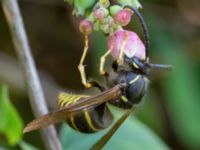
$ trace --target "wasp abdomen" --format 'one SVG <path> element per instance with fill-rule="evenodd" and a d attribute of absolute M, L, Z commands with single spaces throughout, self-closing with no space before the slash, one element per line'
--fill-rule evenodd
<path fill-rule="evenodd" d="M 69 125 L 70 126 L 77 131 L 85 133 L 92 133 L 97 132 L 108 127 L 112 122 L 112 115 L 105 103 L 104 103 L 100 105 L 99 106 L 88 109 L 85 109 L 80 112 L 73 115 L 68 119 L 66 120 Z M 66 93 L 60 93 L 59 96 L 59 100 L 58 105 L 62 108 L 73 104 L 86 98 L 90 96 L 82 95 L 74 95 Z"/>

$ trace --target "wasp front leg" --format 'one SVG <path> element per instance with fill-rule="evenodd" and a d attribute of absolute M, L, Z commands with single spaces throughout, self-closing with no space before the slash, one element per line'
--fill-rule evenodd
<path fill-rule="evenodd" d="M 101 75 L 105 75 L 106 73 L 106 71 L 104 69 L 106 58 L 113 50 L 114 46 L 114 38 L 112 38 L 111 45 L 107 52 L 103 55 L 101 56 L 100 61 L 100 66 L 99 71 Z"/>
<path fill-rule="evenodd" d="M 102 57 L 101 55 L 100 62 L 100 70 L 99 70 L 101 75 L 105 75 L 106 74 L 106 70 L 105 72 L 104 67 L 106 58 L 111 52 L 111 50 L 108 50 Z"/>
<path fill-rule="evenodd" d="M 128 32 L 125 32 L 124 38 L 119 51 L 119 55 L 117 59 L 117 63 L 118 65 L 122 63 L 123 61 L 124 50 L 128 39 Z"/>
<path fill-rule="evenodd" d="M 125 35 L 124 35 L 122 43 L 119 49 L 119 50 L 114 49 L 115 43 L 116 45 L 115 41 L 115 37 L 113 36 L 111 40 L 112 40 L 111 43 L 111 45 L 108 51 L 102 56 L 101 55 L 100 62 L 100 70 L 99 70 L 101 75 L 105 75 L 106 74 L 106 70 L 105 72 L 104 68 L 106 58 L 109 54 L 114 55 L 114 53 L 116 53 L 115 51 L 119 51 L 118 54 L 119 53 L 117 58 L 114 62 L 113 64 L 117 67 L 114 68 L 117 68 L 119 64 L 121 64 L 123 61 L 124 52 L 125 48 L 128 38 L 128 32 L 125 32 Z"/>

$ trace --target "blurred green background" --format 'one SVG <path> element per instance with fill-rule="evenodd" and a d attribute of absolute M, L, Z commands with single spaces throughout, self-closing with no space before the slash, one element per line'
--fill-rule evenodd
<path fill-rule="evenodd" d="M 144 8 L 139 11 L 143 14 L 149 29 L 151 48 L 149 53 L 151 61 L 155 63 L 163 63 L 175 65 L 175 69 L 171 72 L 152 72 L 150 79 L 152 81 L 144 101 L 135 113 L 134 117 L 130 117 L 104 149 L 120 149 L 119 144 L 126 149 L 167 149 L 196 150 L 200 149 L 200 18 L 200 0 L 139 0 Z M 77 67 L 83 48 L 83 38 L 78 29 L 79 18 L 72 17 L 72 7 L 60 0 L 19 0 L 19 3 L 35 61 L 37 66 L 47 102 L 50 110 L 56 110 L 56 95 L 58 91 L 63 90 L 72 91 L 75 93 L 95 93 L 98 91 L 90 90 L 84 90 L 80 82 L 80 77 Z M 0 85 L 4 83 L 8 85 L 10 93 L 10 100 L 19 113 L 19 115 L 25 124 L 34 118 L 31 111 L 28 98 L 27 91 L 21 68 L 16 56 L 10 33 L 3 14 L 2 9 L 0 9 Z M 89 77 L 95 78 L 102 80 L 98 73 L 99 58 L 106 50 L 106 39 L 102 33 L 95 33 L 90 36 L 90 47 L 86 62 L 87 66 L 86 70 Z M 78 149 L 85 145 L 86 148 L 100 138 L 105 131 L 99 134 L 89 135 L 84 135 L 76 132 L 70 129 L 66 125 L 62 126 L 58 125 L 57 128 L 59 132 L 64 149 Z M 23 135 L 23 140 L 27 141 L 39 149 L 44 149 L 44 145 L 42 142 L 38 131 Z M 18 146 L 8 146 L 6 137 L 0 127 L 0 150 L 2 146 L 7 149 L 23 149 Z M 142 36 L 140 27 L 134 17 L 129 29 L 135 31 Z M 0 111 L 0 123 L 8 116 L 3 116 Z"/>

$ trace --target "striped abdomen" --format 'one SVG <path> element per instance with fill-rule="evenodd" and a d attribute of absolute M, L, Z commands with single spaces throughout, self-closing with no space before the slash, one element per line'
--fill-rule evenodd
<path fill-rule="evenodd" d="M 68 119 L 66 120 L 69 125 L 74 129 L 78 131 L 86 133 L 90 133 L 97 132 L 107 127 L 111 124 L 112 120 L 112 115 L 105 103 L 102 104 L 96 107 L 88 109 L 85 109 L 81 112 L 73 115 Z M 89 97 L 90 96 L 82 95 L 76 95 L 65 93 L 60 93 L 58 97 L 59 100 L 58 105 L 62 108 L 68 106 L 84 99 L 85 98 Z"/>

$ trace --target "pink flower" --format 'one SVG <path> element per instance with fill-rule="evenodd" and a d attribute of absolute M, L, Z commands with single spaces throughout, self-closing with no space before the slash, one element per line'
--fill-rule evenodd
<path fill-rule="evenodd" d="M 118 58 L 120 50 L 121 47 L 123 42 L 126 38 L 127 35 L 127 40 L 125 45 L 124 48 L 124 54 L 128 57 L 130 58 L 134 56 L 139 58 L 140 59 L 144 60 L 146 56 L 145 51 L 145 47 L 143 43 L 139 37 L 136 33 L 132 31 L 122 30 L 118 30 L 112 35 L 108 38 L 108 48 L 110 49 L 113 42 L 113 48 L 111 54 L 113 58 L 114 59 L 116 60 Z"/>
<path fill-rule="evenodd" d="M 79 30 L 84 34 L 90 34 L 92 31 L 92 23 L 89 21 L 85 19 L 81 21 L 79 25 Z"/>
<path fill-rule="evenodd" d="M 116 23 L 122 26 L 126 26 L 131 20 L 132 12 L 131 11 L 127 9 L 124 9 L 119 11 L 114 15 L 114 19 Z"/>

